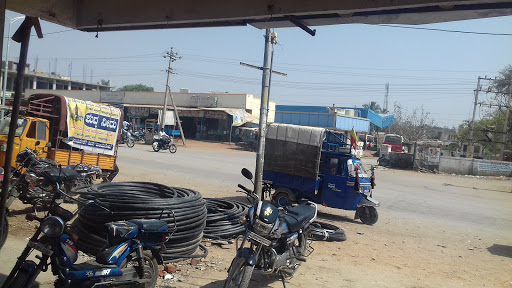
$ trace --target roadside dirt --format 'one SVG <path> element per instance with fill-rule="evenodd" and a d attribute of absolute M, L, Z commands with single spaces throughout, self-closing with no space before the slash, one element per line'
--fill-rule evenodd
<path fill-rule="evenodd" d="M 512 287 L 512 225 L 504 226 L 499 229 L 476 230 L 471 222 L 455 225 L 435 222 L 427 217 L 409 217 L 406 211 L 379 210 L 379 222 L 371 227 L 353 220 L 353 212 L 320 207 L 319 219 L 345 228 L 348 239 L 344 242 L 313 242 L 315 251 L 301 267 L 293 278 L 287 280 L 287 287 L 415 287 Z M 234 244 L 225 249 L 214 245 L 208 246 L 209 254 L 199 265 L 191 266 L 190 260 L 176 263 L 180 271 L 173 273 L 173 279 L 159 280 L 158 287 L 222 287 L 227 271 L 236 249 Z M 512 193 L 512 182 L 510 178 L 496 177 L 474 177 L 433 174 L 378 168 L 377 181 L 382 183 L 399 175 L 403 177 L 420 178 L 427 183 L 446 186 L 465 197 L 461 191 L 470 189 L 479 193 Z M 136 169 L 123 168 L 115 181 L 151 181 L 188 187 L 193 183 L 167 174 L 142 173 Z M 17 201 L 12 208 L 16 215 L 10 218 L 10 235 L 24 239 L 32 234 L 35 226 L 24 219 L 25 213 L 32 210 Z M 183 149 L 200 153 L 204 151 L 216 151 L 224 153 L 242 153 L 236 146 L 228 144 L 187 141 L 187 148 L 178 144 L 178 153 Z M 196 181 L 192 185 L 206 197 L 226 197 L 244 200 L 234 193 L 235 188 L 227 190 L 223 187 L 213 187 L 204 182 Z M 252 287 L 282 287 L 279 277 L 256 274 L 251 283 Z M 493 203 L 495 209 L 510 214 L 510 201 Z M 425 197 L 429 197 L 427 187 L 431 184 L 425 184 Z M 371 163 L 376 159 L 368 158 L 364 162 Z M 454 206 L 458 203 L 447 203 Z"/>

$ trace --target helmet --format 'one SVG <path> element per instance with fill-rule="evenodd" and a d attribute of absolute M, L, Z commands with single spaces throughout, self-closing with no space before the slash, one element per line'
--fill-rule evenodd
<path fill-rule="evenodd" d="M 23 163 L 23 166 L 27 168 L 28 167 L 31 165 L 32 161 L 32 152 L 28 150 L 24 150 L 20 152 L 19 152 L 16 158 L 15 162 L 20 163 L 20 164 Z"/>

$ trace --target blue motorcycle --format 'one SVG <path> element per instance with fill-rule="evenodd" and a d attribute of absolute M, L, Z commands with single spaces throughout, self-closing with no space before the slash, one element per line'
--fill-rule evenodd
<path fill-rule="evenodd" d="M 77 265 L 78 253 L 76 243 L 78 238 L 66 224 L 72 220 L 81 209 L 101 209 L 109 211 L 100 201 L 88 201 L 72 198 L 59 189 L 59 185 L 51 175 L 39 175 L 53 181 L 55 192 L 51 202 L 49 211 L 43 219 L 27 213 L 27 220 L 40 222 L 40 226 L 31 238 L 2 287 L 23 288 L 33 286 L 40 272 L 45 272 L 50 268 L 52 273 L 58 277 L 54 287 L 155 287 L 158 276 L 158 265 L 163 265 L 163 260 L 160 250 L 161 245 L 166 242 L 170 234 L 167 223 L 161 220 L 145 219 L 106 223 L 108 234 L 108 247 L 98 254 L 95 259 Z M 73 212 L 67 210 L 60 206 L 64 198 L 77 202 L 79 207 Z M 34 251 L 39 251 L 42 255 L 36 255 L 37 263 L 26 258 Z"/>

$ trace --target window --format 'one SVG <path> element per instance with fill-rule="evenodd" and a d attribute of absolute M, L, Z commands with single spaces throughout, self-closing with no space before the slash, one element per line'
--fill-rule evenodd
<path fill-rule="evenodd" d="M 31 122 L 26 134 L 26 137 L 29 138 L 35 139 L 36 137 L 36 126 L 37 122 Z"/>
<path fill-rule="evenodd" d="M 334 175 L 336 175 L 338 170 L 338 159 L 336 158 L 331 158 L 329 162 L 329 174 Z"/>
<path fill-rule="evenodd" d="M 36 140 L 46 141 L 46 126 L 47 126 L 45 122 L 37 122 L 37 135 Z"/>

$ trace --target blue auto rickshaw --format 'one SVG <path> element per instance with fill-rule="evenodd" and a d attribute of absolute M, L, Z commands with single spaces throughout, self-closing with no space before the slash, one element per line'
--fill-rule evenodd
<path fill-rule="evenodd" d="M 267 131 L 263 178 L 267 193 L 270 193 L 271 201 L 278 207 L 290 205 L 301 199 L 305 199 L 329 207 L 347 210 L 356 210 L 355 219 L 359 219 L 364 223 L 370 225 L 375 224 L 379 218 L 376 208 L 381 204 L 372 198 L 375 185 L 375 178 L 373 168 L 368 173 L 359 158 L 355 157 L 345 135 L 339 132 L 322 128 L 273 123 L 269 126 Z"/>

